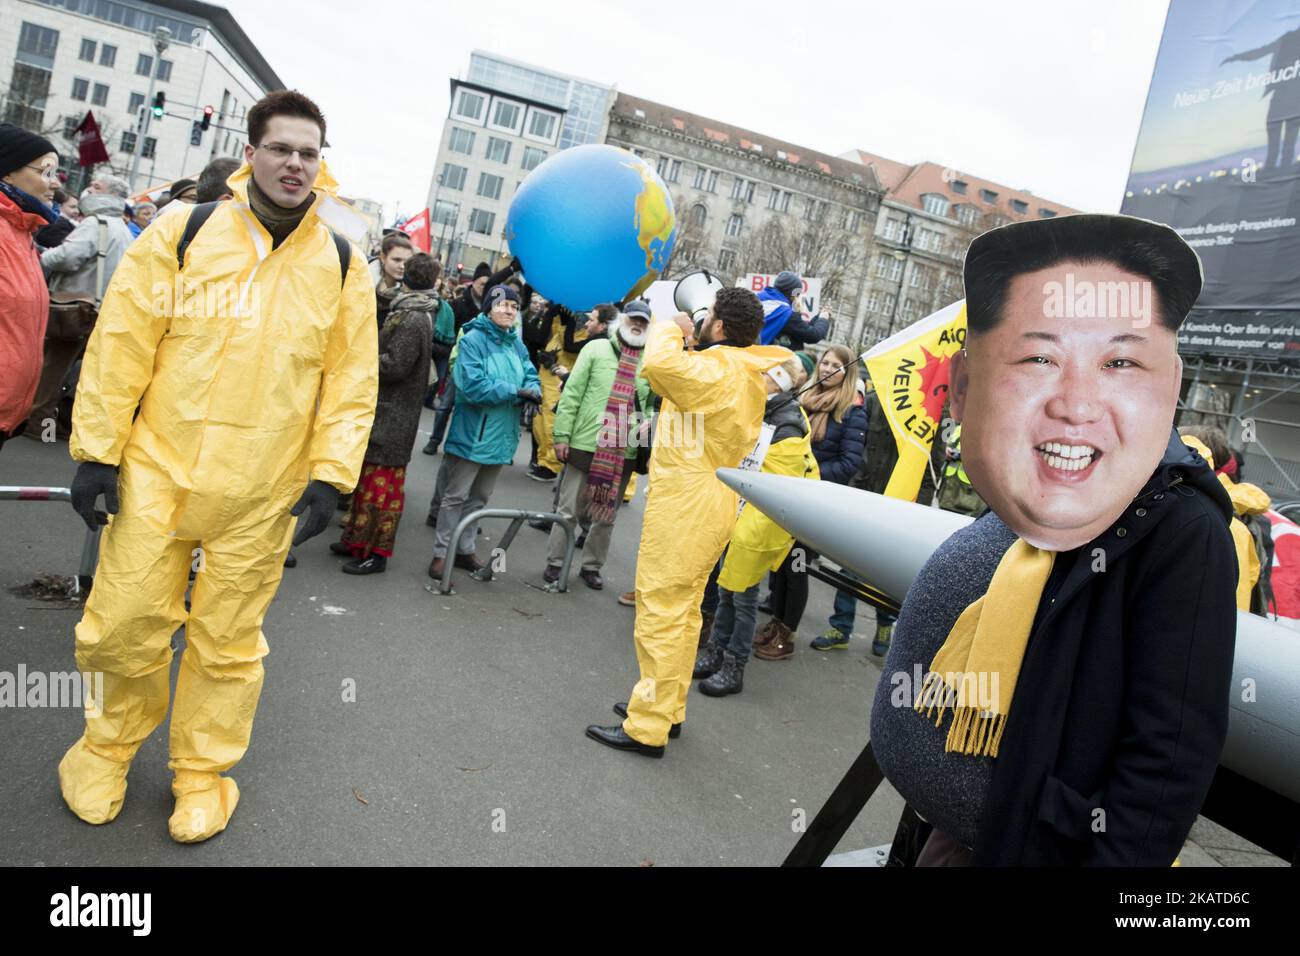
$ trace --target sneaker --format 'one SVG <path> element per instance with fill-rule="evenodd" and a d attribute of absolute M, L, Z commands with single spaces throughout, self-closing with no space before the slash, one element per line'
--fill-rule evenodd
<path fill-rule="evenodd" d="M 873 655 L 880 657 L 886 656 L 890 646 L 892 635 L 892 625 L 879 625 L 878 623 L 872 646 L 872 651 Z"/>
<path fill-rule="evenodd" d="M 636 594 L 635 590 L 631 590 L 620 595 L 617 600 L 620 605 L 636 608 Z"/>
<path fill-rule="evenodd" d="M 365 560 L 358 558 L 348 562 L 342 566 L 342 572 L 353 575 L 365 575 L 385 572 L 386 568 L 386 557 L 378 554 L 373 554 Z"/>
<path fill-rule="evenodd" d="M 814 650 L 823 651 L 838 649 L 847 649 L 850 638 L 835 628 L 831 628 L 824 634 L 814 639 L 810 645 Z"/>
<path fill-rule="evenodd" d="M 692 676 L 696 680 L 710 678 L 723 666 L 725 651 L 719 646 L 709 642 L 697 654 Z"/>
<path fill-rule="evenodd" d="M 436 455 L 438 452 L 438 444 L 431 439 L 422 447 L 422 453 L 428 455 Z"/>
<path fill-rule="evenodd" d="M 329 549 L 333 554 L 343 556 L 352 556 L 352 547 L 340 541 L 329 543 Z"/>
<path fill-rule="evenodd" d="M 528 477 L 536 481 L 543 482 L 548 482 L 553 481 L 557 478 L 557 474 L 549 469 L 539 465 L 532 465 L 527 472 Z"/>

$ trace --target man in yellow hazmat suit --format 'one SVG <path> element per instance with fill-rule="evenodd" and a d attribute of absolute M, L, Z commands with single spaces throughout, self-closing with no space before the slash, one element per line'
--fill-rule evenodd
<path fill-rule="evenodd" d="M 673 323 L 656 323 L 645 346 L 642 373 L 663 401 L 656 423 L 641 541 L 637 559 L 635 645 L 641 677 L 626 705 L 615 705 L 615 712 L 626 718 L 622 725 L 587 727 L 587 736 L 614 748 L 661 758 L 669 733 L 680 733 L 702 623 L 699 606 L 710 573 L 731 536 L 736 519 L 738 496 L 715 477 L 717 468 L 736 467 L 754 447 L 761 427 L 767 393 L 762 374 L 793 355 L 782 347 L 756 345 L 764 320 L 761 304 L 748 289 L 721 289 L 701 330 L 702 351 L 684 351 L 684 337 L 693 331 L 688 316 L 678 315 Z"/>
<path fill-rule="evenodd" d="M 167 712 L 172 635 L 183 625 L 186 633 L 170 729 L 170 760 L 176 804 L 168 829 L 177 842 L 201 842 L 224 829 L 240 795 L 232 778 L 220 776 L 240 759 L 248 746 L 268 649 L 260 625 L 279 584 L 295 516 L 307 512 L 293 543 L 321 532 L 334 512 L 338 496 L 355 486 L 371 426 L 377 393 L 377 340 L 374 293 L 364 258 L 326 226 L 327 219 L 347 213 L 320 158 L 326 122 L 315 104 L 300 93 L 279 90 L 250 108 L 245 164 L 227 181 L 234 198 L 213 207 L 187 206 L 161 216 L 128 248 L 109 289 L 83 363 L 69 451 L 80 464 L 73 482 L 73 505 L 90 524 L 107 522 L 95 584 L 76 632 L 76 660 L 81 671 L 104 673 L 102 698 L 87 706 L 85 732 L 58 765 L 62 796 L 75 814 L 92 825 L 112 821 L 122 809 L 130 760 Z M 202 211 L 209 215 L 184 246 L 188 221 Z M 183 601 L 190 569 L 196 571 L 188 614 Z M 93 509 L 101 492 L 112 521 Z"/>

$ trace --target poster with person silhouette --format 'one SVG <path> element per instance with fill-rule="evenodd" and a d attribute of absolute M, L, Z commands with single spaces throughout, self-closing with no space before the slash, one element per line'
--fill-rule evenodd
<path fill-rule="evenodd" d="M 1184 351 L 1300 357 L 1300 142 L 1300 0 L 1171 0 L 1121 212 L 1170 224 L 1200 254 L 1206 274 L 1203 292 L 1179 339 Z"/>

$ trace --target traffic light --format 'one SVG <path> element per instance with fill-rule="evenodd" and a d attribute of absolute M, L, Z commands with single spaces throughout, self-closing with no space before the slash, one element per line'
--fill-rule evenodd
<path fill-rule="evenodd" d="M 190 140 L 191 146 L 201 146 L 203 129 L 201 122 L 195 121 L 192 125 L 191 138 Z"/>
<path fill-rule="evenodd" d="M 155 95 L 152 107 L 153 116 L 160 119 L 164 116 L 165 110 L 165 92 L 159 90 Z"/>
<path fill-rule="evenodd" d="M 209 129 L 214 111 L 213 106 L 208 105 L 203 107 L 203 116 L 200 127 L 203 131 Z"/>

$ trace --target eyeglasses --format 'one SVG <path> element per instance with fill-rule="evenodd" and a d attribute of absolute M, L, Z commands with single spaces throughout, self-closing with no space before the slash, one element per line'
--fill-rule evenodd
<path fill-rule="evenodd" d="M 54 167 L 44 168 L 32 165 L 28 165 L 23 168 L 37 170 L 44 179 L 58 181 L 58 168 Z"/>
<path fill-rule="evenodd" d="M 303 163 L 310 164 L 318 162 L 321 158 L 321 151 L 314 149 L 294 149 L 278 142 L 264 145 L 260 145 L 254 148 L 264 150 L 279 160 L 287 160 L 296 152 Z"/>

